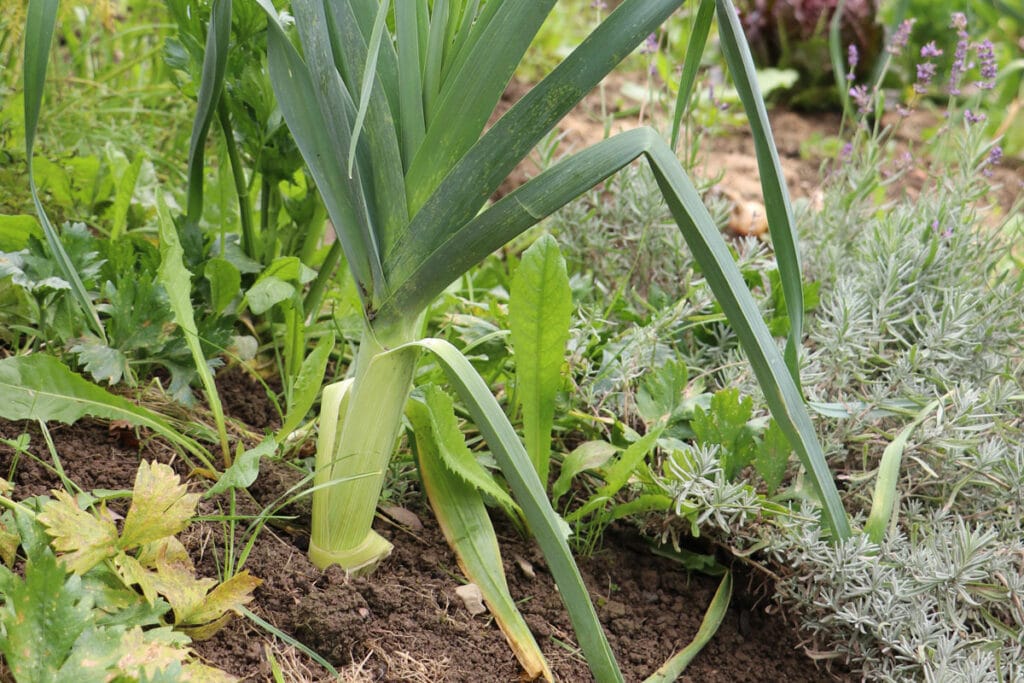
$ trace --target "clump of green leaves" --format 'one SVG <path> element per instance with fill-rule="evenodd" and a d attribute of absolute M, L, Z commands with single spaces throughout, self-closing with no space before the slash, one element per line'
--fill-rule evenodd
<path fill-rule="evenodd" d="M 10 486 L 0 479 L 0 501 L 7 510 L 0 520 L 0 556 L 6 566 L 0 566 L 0 651 L 18 680 L 61 680 L 104 681 L 123 676 L 128 679 L 229 681 L 234 678 L 193 660 L 187 647 L 191 640 L 209 637 L 249 600 L 259 581 L 243 570 L 220 584 L 214 579 L 198 578 L 185 547 L 174 537 L 192 521 L 199 495 L 191 494 L 167 465 L 142 462 L 131 495 L 132 501 L 120 527 L 107 504 L 117 493 L 72 495 L 54 490 L 52 499 L 40 498 L 18 504 L 9 498 Z M 27 558 L 21 576 L 10 569 L 19 545 Z"/>

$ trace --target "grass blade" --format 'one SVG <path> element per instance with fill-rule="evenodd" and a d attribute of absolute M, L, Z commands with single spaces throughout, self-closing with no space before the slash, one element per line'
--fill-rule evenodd
<path fill-rule="evenodd" d="M 800 382 L 798 353 L 802 339 L 803 317 L 804 308 L 801 271 L 792 208 L 777 150 L 772 134 L 764 101 L 757 82 L 756 70 L 735 8 L 730 0 L 716 0 L 720 42 L 721 48 L 751 126 L 769 229 L 776 258 L 790 324 L 785 355 L 787 365 L 798 390 Z"/>
<path fill-rule="evenodd" d="M 516 381 L 516 396 L 522 407 L 524 436 L 528 453 L 542 483 L 547 483 L 551 453 L 551 431 L 554 419 L 556 395 L 561 384 L 561 372 L 571 324 L 572 296 L 565 264 L 555 239 L 547 233 L 525 251 L 511 284 L 509 303 L 509 322 L 511 342 L 515 355 Z"/>
<path fill-rule="evenodd" d="M 528 522 L 530 528 L 543 552 L 567 609 L 585 658 L 597 681 L 623 681 L 622 676 L 567 543 L 565 522 L 552 510 L 544 488 L 533 469 L 522 443 L 484 381 L 464 356 L 448 342 L 438 339 L 427 339 L 412 343 L 430 351 L 444 370 L 451 384 L 455 387 L 487 442 Z"/>
<path fill-rule="evenodd" d="M 895 507 L 902 458 L 910 437 L 914 431 L 939 405 L 939 400 L 928 403 L 917 415 L 913 421 L 906 425 L 885 449 L 879 464 L 877 478 L 873 492 L 871 509 L 863 531 L 875 544 L 883 541 Z"/>
<path fill-rule="evenodd" d="M 644 683 L 666 683 L 677 680 L 692 660 L 714 636 L 727 613 L 732 593 L 733 581 L 731 572 L 727 570 L 724 575 L 698 630 L 693 640 L 682 650 L 670 659 L 651 676 Z"/>
<path fill-rule="evenodd" d="M 28 4 L 25 29 L 24 84 L 25 141 L 27 170 L 31 196 L 48 245 L 64 279 L 71 285 L 73 299 L 85 314 L 88 324 L 106 344 L 107 339 L 103 325 L 88 293 L 62 244 L 58 233 L 48 218 L 38 194 L 33 168 L 33 153 L 35 136 L 42 104 L 50 49 L 59 5 L 58 0 L 34 0 Z"/>
<path fill-rule="evenodd" d="M 414 400 L 407 403 L 407 413 L 414 430 L 418 465 L 423 485 L 445 537 L 456 554 L 459 565 L 467 579 L 479 587 L 491 613 L 495 618 L 526 674 L 526 680 L 534 680 L 542 676 L 549 681 L 554 679 L 531 632 L 509 593 L 496 535 L 479 491 L 448 469 L 442 461 L 440 451 L 441 439 L 449 439 L 447 447 L 451 449 L 466 448 L 454 416 L 451 399 L 438 388 L 437 392 L 446 399 L 443 414 L 438 414 L 438 406 Z M 455 429 L 438 429 L 438 421 L 449 421 Z"/>
<path fill-rule="evenodd" d="M 679 132 L 683 115 L 688 110 L 691 96 L 714 16 L 715 7 L 714 0 L 701 0 L 690 35 L 686 53 L 684 58 L 674 111 L 671 130 L 670 145 L 673 150 L 677 150 Z"/>
<path fill-rule="evenodd" d="M 352 175 L 356 152 L 357 144 L 366 116 L 373 88 L 377 62 L 382 38 L 387 16 L 390 8 L 390 0 L 384 0 L 380 5 L 373 27 L 367 53 L 361 81 L 362 82 L 359 102 L 349 148 L 348 165 L 348 170 L 350 177 Z"/>

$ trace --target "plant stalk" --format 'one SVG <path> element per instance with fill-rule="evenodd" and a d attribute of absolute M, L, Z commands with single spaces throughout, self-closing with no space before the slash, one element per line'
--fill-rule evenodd
<path fill-rule="evenodd" d="M 322 569 L 337 563 L 350 574 L 368 573 L 391 552 L 391 544 L 371 529 L 372 523 L 389 461 L 394 449 L 419 353 L 413 348 L 388 352 L 401 343 L 402 332 L 389 339 L 387 345 L 376 336 L 373 329 L 366 324 L 356 361 L 355 379 L 345 382 L 346 388 L 325 392 L 321 416 L 321 438 L 318 448 L 312 516 L 313 522 L 309 553 L 311 561 Z"/>

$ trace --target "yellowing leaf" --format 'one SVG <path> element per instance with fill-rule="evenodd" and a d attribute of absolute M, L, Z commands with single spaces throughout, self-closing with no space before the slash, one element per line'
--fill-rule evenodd
<path fill-rule="evenodd" d="M 153 586 L 170 604 L 174 612 L 176 624 L 189 623 L 191 617 L 202 608 L 208 592 L 218 582 L 210 578 L 196 579 L 191 563 L 171 562 L 165 557 L 158 557 L 156 563 L 156 573 L 152 577 Z"/>
<path fill-rule="evenodd" d="M 140 674 L 145 673 L 147 677 L 151 677 L 176 663 L 180 663 L 189 653 L 188 649 L 176 647 L 171 644 L 155 639 L 147 639 L 145 634 L 140 627 L 135 627 L 125 633 L 121 650 L 127 653 L 118 660 L 117 665 L 121 671 L 141 678 Z"/>
<path fill-rule="evenodd" d="M 136 559 L 121 552 L 115 559 L 114 562 L 118 575 L 126 586 L 138 585 L 142 592 L 148 604 L 152 606 L 155 602 L 158 594 L 157 586 L 154 581 L 155 573 L 148 570 Z"/>
<path fill-rule="evenodd" d="M 194 572 L 194 566 L 185 546 L 173 535 L 142 546 L 136 558 L 143 567 L 155 568 L 157 564 L 157 558 L 161 558 L 165 562 L 171 562 L 179 565 L 187 564 L 190 570 Z"/>
<path fill-rule="evenodd" d="M 239 679 L 220 670 L 198 662 L 191 662 L 184 667 L 182 679 L 181 680 L 188 683 L 235 683 Z"/>
<path fill-rule="evenodd" d="M 16 551 L 20 544 L 20 536 L 9 531 L 0 519 L 0 562 L 9 567 L 12 566 L 16 557 Z"/>
<path fill-rule="evenodd" d="M 187 493 L 187 488 L 169 466 L 159 463 L 150 463 L 143 461 L 138 470 L 133 491 L 132 503 L 125 520 L 120 547 L 126 549 L 174 535 L 184 529 L 194 515 L 200 495 Z"/>
<path fill-rule="evenodd" d="M 216 620 L 229 611 L 238 612 L 242 606 L 250 602 L 253 598 L 252 591 L 262 583 L 261 579 L 251 576 L 246 570 L 236 574 L 226 581 L 215 588 L 206 598 L 201 609 L 192 614 L 186 622 L 194 624 L 200 624 Z"/>
<path fill-rule="evenodd" d="M 55 499 L 46 504 L 38 519 L 47 529 L 47 533 L 54 539 L 52 545 L 56 551 L 65 553 L 60 557 L 67 569 L 81 576 L 107 558 L 117 553 L 117 528 L 110 520 L 99 518 L 79 507 L 76 500 L 65 491 L 53 491 Z"/>

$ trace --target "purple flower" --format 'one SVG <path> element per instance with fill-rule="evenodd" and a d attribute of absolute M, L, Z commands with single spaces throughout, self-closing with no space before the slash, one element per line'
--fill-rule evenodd
<path fill-rule="evenodd" d="M 658 49 L 659 42 L 657 35 L 654 33 L 649 34 L 640 48 L 640 54 L 654 54 Z"/>
<path fill-rule="evenodd" d="M 855 77 L 854 71 L 859 62 L 859 52 L 857 46 L 851 42 L 848 47 L 848 55 L 847 53 L 849 71 L 846 76 L 847 81 L 853 81 Z"/>
<path fill-rule="evenodd" d="M 920 52 L 921 57 L 926 58 L 933 58 L 941 56 L 943 54 L 943 50 L 937 48 L 935 41 L 932 41 L 921 47 Z"/>
<path fill-rule="evenodd" d="M 992 177 L 992 166 L 1000 164 L 1003 156 L 1003 149 L 998 145 L 994 145 L 990 150 L 988 155 L 984 161 L 980 165 L 982 175 L 986 177 Z"/>
<path fill-rule="evenodd" d="M 966 31 L 967 25 L 967 19 L 965 14 L 961 12 L 954 12 L 951 16 L 951 28 L 955 29 L 959 32 Z"/>
<path fill-rule="evenodd" d="M 907 19 L 902 22 L 893 37 L 888 47 L 886 48 L 888 52 L 894 55 L 899 55 L 909 40 L 911 31 L 916 19 Z"/>
<path fill-rule="evenodd" d="M 980 89 L 993 89 L 995 86 L 995 81 L 997 74 L 997 68 L 993 45 L 989 39 L 985 39 L 976 46 L 976 52 L 978 57 L 980 73 L 983 80 L 977 84 Z"/>
<path fill-rule="evenodd" d="M 959 87 L 960 80 L 967 69 L 967 53 L 969 45 L 968 35 L 966 31 L 962 29 L 958 31 L 958 40 L 954 56 L 954 60 L 950 72 L 948 90 L 951 95 L 959 95 L 961 91 Z M 966 24 L 966 18 L 963 23 Z"/>
<path fill-rule="evenodd" d="M 599 10 L 603 10 L 607 8 L 607 3 L 603 0 L 593 0 L 591 3 L 591 8 Z"/>
<path fill-rule="evenodd" d="M 858 85 L 850 88 L 849 93 L 850 96 L 858 106 L 858 111 L 862 114 L 868 113 L 871 109 L 872 102 L 870 93 L 865 85 Z"/>
<path fill-rule="evenodd" d="M 964 111 L 964 117 L 966 121 L 970 124 L 975 124 L 983 122 L 987 119 L 987 115 L 982 112 L 973 113 L 969 108 Z"/>
<path fill-rule="evenodd" d="M 847 161 L 852 157 L 853 151 L 853 144 L 850 142 L 846 142 L 841 149 L 839 155 L 840 160 Z"/>
<path fill-rule="evenodd" d="M 936 72 L 936 65 L 931 62 L 918 63 L 916 67 L 917 75 L 917 81 L 914 85 L 914 89 L 918 94 L 922 94 L 926 93 L 929 85 L 934 77 Z"/>

